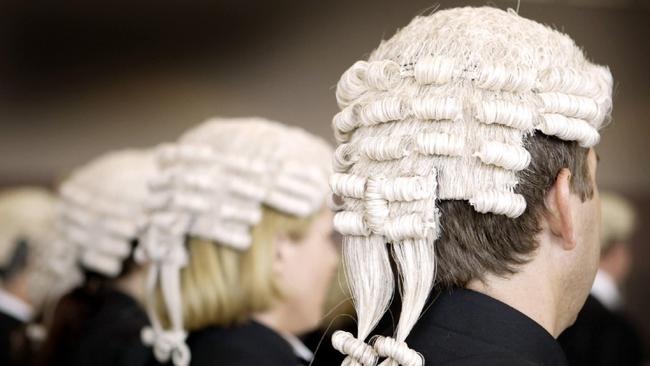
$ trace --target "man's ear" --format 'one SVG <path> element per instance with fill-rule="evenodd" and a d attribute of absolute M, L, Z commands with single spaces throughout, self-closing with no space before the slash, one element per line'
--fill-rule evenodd
<path fill-rule="evenodd" d="M 576 245 L 576 241 L 574 233 L 574 226 L 572 214 L 573 209 L 572 204 L 570 187 L 571 177 L 571 173 L 569 169 L 563 168 L 558 174 L 554 183 L 546 198 L 547 215 L 546 216 L 549 227 L 552 233 L 561 239 L 562 243 L 564 249 L 569 250 L 573 249 Z"/>

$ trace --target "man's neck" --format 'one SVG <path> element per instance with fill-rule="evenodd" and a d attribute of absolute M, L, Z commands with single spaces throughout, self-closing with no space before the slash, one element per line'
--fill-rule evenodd
<path fill-rule="evenodd" d="M 536 272 L 529 267 L 507 278 L 490 275 L 486 276 L 482 281 L 474 280 L 467 284 L 467 288 L 484 294 L 502 302 L 517 310 L 530 318 L 541 326 L 555 338 L 563 331 L 571 320 L 566 321 L 557 318 L 560 312 L 558 299 L 548 281 L 542 276 L 529 274 Z"/>

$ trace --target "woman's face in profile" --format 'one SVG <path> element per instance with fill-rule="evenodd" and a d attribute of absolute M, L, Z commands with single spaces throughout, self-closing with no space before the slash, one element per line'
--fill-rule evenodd
<path fill-rule="evenodd" d="M 328 291 L 337 271 L 340 254 L 340 243 L 333 234 L 332 213 L 325 208 L 315 218 L 305 236 L 297 242 L 290 245 L 290 249 L 284 251 L 284 268 L 281 272 L 280 281 L 284 294 L 288 313 L 287 317 L 290 323 L 290 331 L 295 334 L 299 334 L 312 330 L 317 327 L 322 319 L 325 300 Z"/>

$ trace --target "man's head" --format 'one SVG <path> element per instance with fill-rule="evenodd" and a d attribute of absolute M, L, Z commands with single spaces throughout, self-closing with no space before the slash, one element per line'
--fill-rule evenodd
<path fill-rule="evenodd" d="M 548 234 L 574 241 L 581 246 L 588 245 L 592 253 L 598 248 L 597 189 L 595 180 L 596 156 L 594 150 L 580 147 L 577 143 L 564 141 L 538 133 L 527 140 L 525 145 L 531 156 L 531 164 L 518 174 L 519 182 L 514 191 L 525 198 L 528 208 L 515 219 L 501 215 L 477 213 L 467 202 L 458 200 L 442 201 L 438 204 L 440 210 L 442 232 L 436 243 L 437 273 L 437 283 L 441 288 L 464 287 L 470 280 L 480 280 L 487 274 L 507 276 L 517 272 L 519 266 L 523 265 L 534 257 L 542 239 Z M 590 205 L 576 217 L 563 216 L 560 207 L 570 210 L 580 210 L 583 203 Z M 592 280 L 595 269 L 591 267 L 578 267 L 588 272 Z M 568 206 L 562 204 L 561 199 L 569 199 Z M 567 191 L 569 196 L 558 195 Z"/>
<path fill-rule="evenodd" d="M 335 194 L 344 198 L 334 226 L 345 236 L 344 251 L 359 320 L 359 339 L 364 338 L 391 298 L 363 288 L 389 284 L 392 274 L 381 244 L 388 242 L 400 274 L 403 307 L 396 338 L 403 340 L 417 318 L 431 286 L 458 287 L 488 275 L 508 276 L 534 258 L 544 242 L 556 243 L 545 255 L 558 255 L 564 264 L 578 265 L 580 273 L 557 275 L 573 292 L 582 293 L 593 276 L 595 238 L 590 238 L 589 225 L 598 222 L 597 195 L 594 177 L 595 155 L 588 150 L 599 141 L 598 131 L 607 120 L 611 107 L 612 79 L 608 69 L 591 63 L 567 35 L 508 11 L 490 8 L 466 8 L 441 11 L 417 18 L 374 51 L 368 61 L 358 61 L 342 77 L 337 89 L 337 99 L 342 110 L 332 121 L 339 146 L 335 154 L 335 173 L 331 185 Z M 436 264 L 435 272 L 428 269 L 430 260 Z M 380 357 L 387 352 L 374 344 Z M 341 336 L 336 343 L 345 349 Z M 563 273 L 570 269 L 557 267 Z"/>

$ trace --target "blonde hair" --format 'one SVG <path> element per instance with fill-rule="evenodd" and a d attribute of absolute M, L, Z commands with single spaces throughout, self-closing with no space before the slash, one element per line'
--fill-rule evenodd
<path fill-rule="evenodd" d="M 288 215 L 271 208 L 264 206 L 262 210 L 262 221 L 252 228 L 252 244 L 248 250 L 242 251 L 214 241 L 191 237 L 188 241 L 189 262 L 181 271 L 181 278 L 183 319 L 188 330 L 200 329 L 210 325 L 227 326 L 247 321 L 253 313 L 268 310 L 283 297 L 282 289 L 273 273 L 274 239 L 283 234 L 298 240 L 304 236 L 309 228 L 313 217 L 302 218 Z"/>

